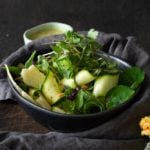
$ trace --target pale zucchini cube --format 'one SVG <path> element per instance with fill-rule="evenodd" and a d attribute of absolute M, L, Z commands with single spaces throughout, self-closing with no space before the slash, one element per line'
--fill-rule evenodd
<path fill-rule="evenodd" d="M 77 84 L 81 86 L 82 85 L 83 85 L 87 84 L 91 82 L 96 78 L 87 70 L 83 70 L 79 71 L 75 77 L 75 80 Z"/>

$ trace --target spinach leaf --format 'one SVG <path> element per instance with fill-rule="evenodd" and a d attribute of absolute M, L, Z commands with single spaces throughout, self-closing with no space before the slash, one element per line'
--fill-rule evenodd
<path fill-rule="evenodd" d="M 57 45 L 54 45 L 50 46 L 52 50 L 56 53 L 61 53 L 62 52 L 62 48 L 60 47 L 56 44 Z"/>
<path fill-rule="evenodd" d="M 123 103 L 133 97 L 133 96 L 135 92 L 133 89 L 127 86 L 121 85 L 119 85 L 115 87 L 110 90 L 106 96 L 106 106 L 108 109 L 111 108 L 115 107 Z"/>
<path fill-rule="evenodd" d="M 32 65 L 34 57 L 35 57 L 36 51 L 33 51 L 33 52 L 29 58 L 25 63 L 25 68 L 27 68 Z"/>
<path fill-rule="evenodd" d="M 125 85 L 131 87 L 133 89 L 137 89 L 142 82 L 143 82 L 145 74 L 144 75 L 144 71 L 137 67 L 133 67 L 129 68 L 123 71 L 120 76 L 119 80 L 119 84 Z"/>
<path fill-rule="evenodd" d="M 77 95 L 76 102 L 76 108 L 78 111 L 82 111 L 81 110 L 84 104 L 84 91 L 82 90 L 80 90 Z"/>

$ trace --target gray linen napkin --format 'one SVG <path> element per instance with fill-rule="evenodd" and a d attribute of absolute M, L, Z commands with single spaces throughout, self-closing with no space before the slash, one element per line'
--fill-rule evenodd
<path fill-rule="evenodd" d="M 78 149 L 105 150 L 140 150 L 144 149 L 147 139 L 140 136 L 139 122 L 142 117 L 146 115 L 150 115 L 150 64 L 150 57 L 146 51 L 136 43 L 136 39 L 133 37 L 122 38 L 119 34 L 108 34 L 101 32 L 100 33 L 97 40 L 102 44 L 104 51 L 119 57 L 127 61 L 132 64 L 143 68 L 146 73 L 146 79 L 143 87 L 142 88 L 142 92 L 135 102 L 130 107 L 120 114 L 114 118 L 107 122 L 97 127 L 90 130 L 85 131 L 76 133 L 61 133 L 53 131 L 46 134 L 21 133 L 19 132 L 0 132 L 0 150 L 7 150 L 11 149 L 18 150 L 24 149 L 31 150 L 50 150 L 48 149 L 56 150 L 54 149 L 66 150 L 70 149 L 74 150 Z M 9 65 L 17 56 L 22 56 L 30 51 L 35 49 L 39 50 L 43 50 L 48 47 L 48 43 L 56 41 L 62 38 L 62 36 L 55 36 L 36 41 L 25 46 L 20 48 L 19 50 L 13 53 L 6 59 L 3 62 L 0 66 L 6 63 Z M 13 99 L 13 95 L 9 86 L 7 82 L 5 70 L 0 70 L 0 100 Z"/>

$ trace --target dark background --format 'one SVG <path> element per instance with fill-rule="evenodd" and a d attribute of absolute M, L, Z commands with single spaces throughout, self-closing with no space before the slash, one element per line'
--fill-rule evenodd
<path fill-rule="evenodd" d="M 149 50 L 150 48 L 150 2 L 147 0 L 86 0 L 4 0 L 0 2 L 0 49 L 1 53 L 0 56 L 0 60 L 23 45 L 23 41 L 22 36 L 23 32 L 27 29 L 34 26 L 45 22 L 56 21 L 67 23 L 73 26 L 75 30 L 87 30 L 93 28 L 106 32 L 115 32 L 120 34 L 123 36 L 135 36 L 138 40 L 138 41 L 145 49 Z"/>
<path fill-rule="evenodd" d="M 54 21 L 63 22 L 72 25 L 76 31 L 79 30 L 87 30 L 92 28 L 109 33 L 114 32 L 118 33 L 125 37 L 128 36 L 135 36 L 140 44 L 150 53 L 150 0 L 86 0 L 0 0 L 0 62 L 5 58 L 12 52 L 16 50 L 23 45 L 23 40 L 22 35 L 25 30 L 34 26 L 42 23 Z M 0 102 L 0 130 L 22 131 L 29 132 L 47 132 L 47 130 L 31 119 L 17 103 L 10 101 L 5 102 Z"/>

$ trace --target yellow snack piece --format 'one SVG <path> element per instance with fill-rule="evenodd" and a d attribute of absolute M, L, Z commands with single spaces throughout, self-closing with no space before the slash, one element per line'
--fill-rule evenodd
<path fill-rule="evenodd" d="M 146 117 L 142 118 L 139 124 L 142 130 L 141 133 L 141 135 L 150 136 L 150 116 L 144 116 Z"/>

